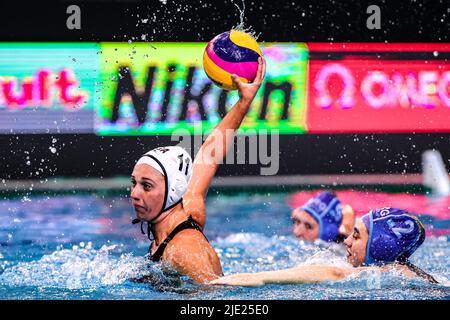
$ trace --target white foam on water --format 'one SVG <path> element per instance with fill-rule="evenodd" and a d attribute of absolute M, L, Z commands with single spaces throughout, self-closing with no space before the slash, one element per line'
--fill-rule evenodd
<path fill-rule="evenodd" d="M 89 243 L 86 245 L 78 246 L 74 246 L 70 249 L 60 249 L 55 251 L 50 254 L 42 256 L 39 260 L 26 262 L 21 262 L 11 267 L 5 269 L 0 276 L 0 284 L 4 286 L 25 286 L 56 287 L 70 289 L 76 289 L 121 284 L 132 278 L 136 278 L 148 273 L 148 269 L 149 261 L 144 257 L 136 257 L 129 253 L 119 254 L 117 249 L 120 245 L 103 246 L 96 251 Z"/>

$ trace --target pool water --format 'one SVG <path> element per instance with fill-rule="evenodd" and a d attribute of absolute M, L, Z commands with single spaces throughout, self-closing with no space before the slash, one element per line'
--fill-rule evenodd
<path fill-rule="evenodd" d="M 393 272 L 389 272 L 374 280 L 372 275 L 363 274 L 333 283 L 293 285 L 272 285 L 258 288 L 222 287 L 210 287 L 195 285 L 183 277 L 181 279 L 164 274 L 160 265 L 150 263 L 144 256 L 148 250 L 149 240 L 141 234 L 139 226 L 129 223 L 135 214 L 127 196 L 92 194 L 50 196 L 34 195 L 0 201 L 0 299 L 450 299 L 450 220 L 449 207 L 441 207 L 448 212 L 422 214 L 421 219 L 426 223 L 428 238 L 410 260 L 436 277 L 440 283 L 433 285 L 418 279 L 406 279 Z M 291 235 L 290 206 L 292 199 L 301 195 L 281 193 L 223 195 L 217 193 L 208 195 L 206 235 L 219 255 L 225 274 L 281 269 L 301 264 L 322 263 L 347 266 L 341 246 L 321 243 L 308 244 L 297 240 Z M 155 281 L 151 284 L 132 281 L 145 275 L 152 277 Z M 359 201 L 356 196 L 351 201 Z"/>

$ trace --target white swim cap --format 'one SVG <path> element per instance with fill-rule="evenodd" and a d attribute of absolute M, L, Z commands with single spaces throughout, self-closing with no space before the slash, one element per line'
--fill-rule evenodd
<path fill-rule="evenodd" d="M 165 211 L 173 207 L 182 201 L 182 197 L 186 191 L 188 183 L 192 173 L 192 161 L 191 157 L 186 150 L 178 146 L 169 146 L 167 147 L 159 147 L 149 151 L 145 154 L 137 161 L 136 165 L 141 164 L 146 164 L 152 167 L 161 173 L 165 178 L 165 193 L 163 207 L 160 214 Z"/>

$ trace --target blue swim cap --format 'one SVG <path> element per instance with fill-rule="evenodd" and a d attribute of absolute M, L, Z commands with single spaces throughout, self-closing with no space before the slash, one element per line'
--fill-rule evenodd
<path fill-rule="evenodd" d="M 310 199 L 301 209 L 310 214 L 319 224 L 320 229 L 319 234 L 319 238 L 325 241 L 335 241 L 339 234 L 339 228 L 342 222 L 342 207 L 338 198 L 332 192 L 321 192 L 315 197 Z"/>
<path fill-rule="evenodd" d="M 365 262 L 366 265 L 375 264 L 382 264 L 397 261 L 404 261 L 422 244 L 425 239 L 425 229 L 423 225 L 417 217 L 411 215 L 405 210 L 393 208 L 383 208 L 372 210 L 361 218 L 368 231 L 369 237 L 367 244 Z"/>

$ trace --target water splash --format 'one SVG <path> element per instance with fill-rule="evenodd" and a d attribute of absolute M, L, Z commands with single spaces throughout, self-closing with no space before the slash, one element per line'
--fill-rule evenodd
<path fill-rule="evenodd" d="M 0 211 L 4 211 L 8 218 L 0 220 L 0 226 L 4 232 L 0 236 L 1 247 L 0 268 L 0 299 L 195 299 L 199 300 L 226 299 L 450 299 L 450 270 L 447 258 L 450 254 L 449 235 L 429 236 L 411 258 L 411 262 L 430 274 L 439 281 L 439 285 L 431 285 L 419 279 L 407 279 L 392 273 L 383 274 L 381 278 L 381 289 L 368 289 L 367 276 L 363 274 L 340 282 L 286 286 L 273 285 L 259 288 L 215 288 L 211 291 L 204 290 L 201 286 L 192 285 L 182 277 L 173 279 L 165 274 L 160 266 L 148 262 L 144 256 L 148 246 L 148 240 L 130 224 L 129 198 L 103 195 L 66 196 L 31 196 L 31 202 L 21 202 L 19 198 L 0 201 Z M 207 198 L 208 216 L 208 226 L 206 233 L 213 247 L 218 253 L 225 274 L 283 269 L 306 263 L 339 265 L 345 263 L 345 253 L 341 255 L 327 244 L 301 242 L 291 236 L 290 210 L 285 202 L 287 194 L 242 194 L 232 196 L 223 194 Z M 437 230 L 448 230 L 448 220 L 429 219 L 424 222 Z M 364 204 L 365 198 L 355 198 L 355 206 Z M 68 244 L 79 243 L 76 248 Z M 63 243 L 63 248 L 53 249 Z M 390 286 L 390 277 L 395 284 Z M 7 238 L 8 233 L 12 235 L 12 239 Z"/>
<path fill-rule="evenodd" d="M 250 35 L 257 40 L 260 35 L 260 33 L 256 35 L 256 31 L 252 30 L 252 26 L 245 27 L 245 2 L 246 1 L 242 0 L 242 8 L 236 3 L 232 0 L 233 5 L 238 9 L 239 13 L 239 22 L 236 26 L 232 27 L 232 30 L 240 31 L 248 33 Z"/>
<path fill-rule="evenodd" d="M 262 271 L 283 269 L 300 265 L 315 264 L 332 264 L 336 266 L 348 266 L 343 253 L 327 244 L 319 242 L 315 243 L 300 241 L 292 237 L 280 236 L 275 235 L 269 237 L 262 234 L 254 233 L 234 233 L 223 238 L 219 237 L 213 244 L 221 260 L 225 274 L 229 274 L 245 272 L 258 272 Z"/>
<path fill-rule="evenodd" d="M 98 250 L 94 249 L 90 243 L 86 246 L 74 246 L 70 249 L 59 249 L 35 261 L 21 262 L 11 267 L 5 269 L 0 276 L 0 284 L 3 286 L 23 286 L 54 287 L 67 289 L 94 288 L 101 286 L 122 284 L 129 279 L 142 277 L 151 273 L 156 277 L 164 277 L 158 269 L 149 270 L 148 265 L 148 260 L 144 257 L 135 257 L 130 253 L 120 254 L 120 245 L 104 245 Z"/>
<path fill-rule="evenodd" d="M 303 265 L 324 265 L 347 268 L 352 267 L 345 258 L 345 247 L 338 244 L 330 244 L 320 241 L 312 243 L 297 240 L 292 237 L 275 236 L 269 237 L 256 233 L 235 233 L 223 238 L 219 238 L 214 242 L 214 246 L 220 257 L 226 275 L 245 272 L 257 272 L 283 269 Z M 439 284 L 434 286 L 424 279 L 418 278 L 406 278 L 394 268 L 380 275 L 378 279 L 379 283 L 374 283 L 372 272 L 360 272 L 338 282 L 322 283 L 324 287 L 342 290 L 342 292 L 332 292 L 339 294 L 356 287 L 361 287 L 359 294 L 367 294 L 373 289 L 396 291 L 399 288 L 411 290 L 418 287 L 433 291 L 437 297 L 443 297 L 448 293 L 449 281 L 446 276 L 448 272 L 444 266 L 436 267 L 440 264 L 437 260 L 448 251 L 447 240 L 442 237 L 442 239 L 427 239 L 425 248 L 419 248 L 420 252 L 429 254 L 435 258 L 428 257 L 425 264 L 423 257 L 412 256 L 412 262 L 426 270 L 438 280 Z M 430 246 L 436 250 L 433 254 L 428 253 Z"/>
<path fill-rule="evenodd" d="M 242 0 L 242 8 L 236 3 L 233 0 L 232 2 L 239 12 L 239 16 L 240 20 L 239 24 L 234 27 L 234 29 L 242 31 L 245 31 L 245 21 L 244 23 L 245 15 L 245 2 L 246 1 Z"/>

